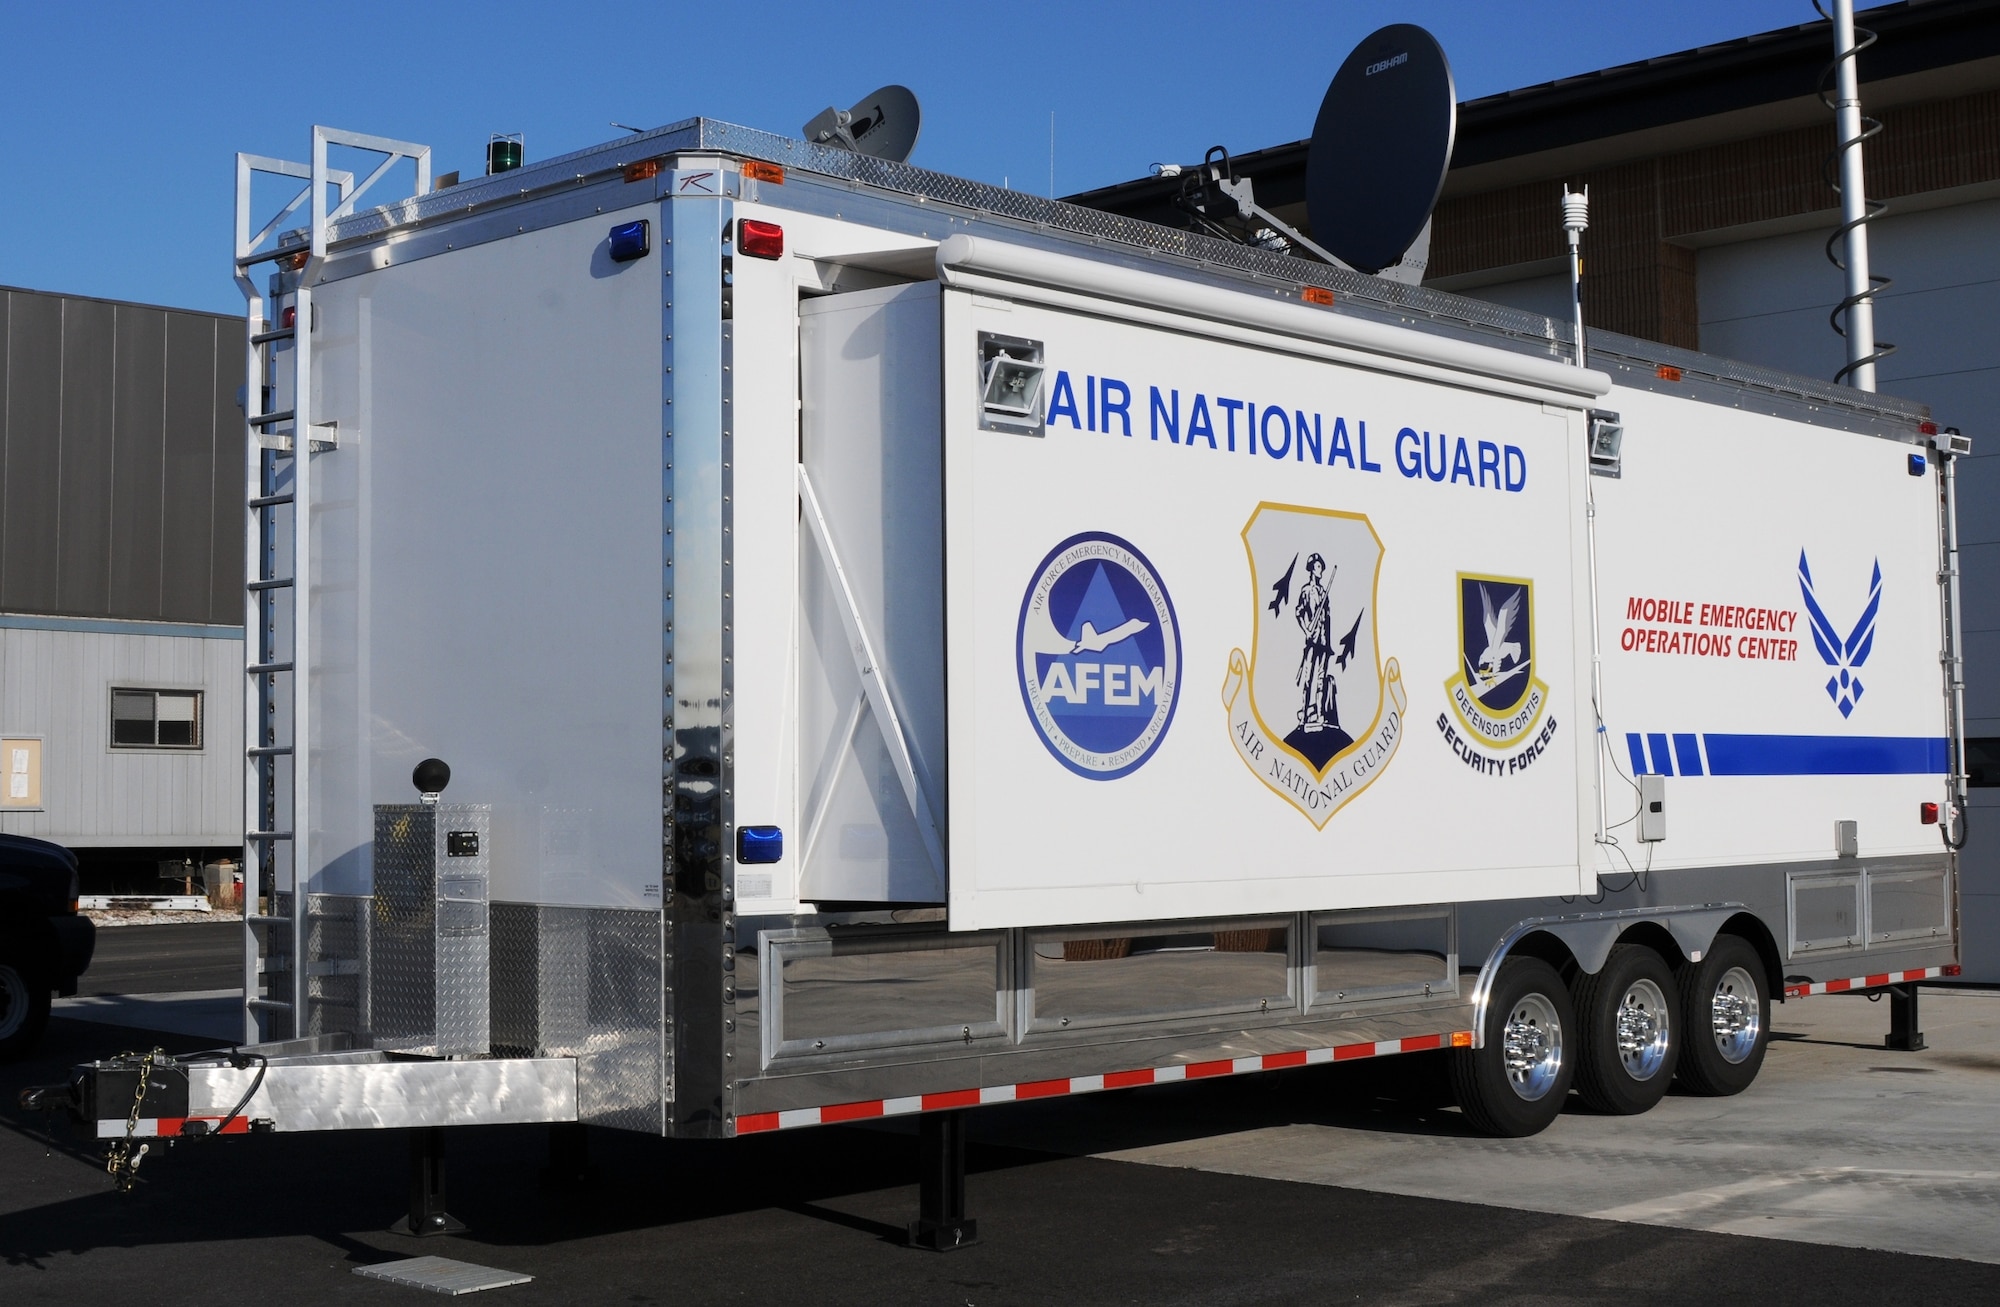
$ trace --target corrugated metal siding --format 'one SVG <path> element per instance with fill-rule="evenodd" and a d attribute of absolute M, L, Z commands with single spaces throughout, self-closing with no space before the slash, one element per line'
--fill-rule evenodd
<path fill-rule="evenodd" d="M 4 414 L 5 461 L 0 473 L 0 609 L 28 612 L 57 612 L 60 443 L 61 301 L 55 297 L 7 294 L 7 402 Z"/>
<path fill-rule="evenodd" d="M 243 378 L 242 321 L 229 317 L 0 288 L 0 612 L 234 625 L 242 622 L 241 483 L 243 428 L 235 397 Z"/>
<path fill-rule="evenodd" d="M 146 846 L 199 846 L 221 850 L 240 846 L 243 644 L 231 639 L 0 628 L 0 734 L 43 736 L 43 812 L 0 812 L 0 831 L 48 838 L 77 847 Z M 204 691 L 203 747 L 199 750 L 115 750 L 110 747 L 110 692 L 113 686 Z"/>

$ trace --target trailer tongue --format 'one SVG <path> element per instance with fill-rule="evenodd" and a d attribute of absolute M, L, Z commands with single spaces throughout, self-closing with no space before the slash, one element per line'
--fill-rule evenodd
<path fill-rule="evenodd" d="M 246 486 L 248 669 L 246 1043 L 232 1053 L 89 1064 L 58 1097 L 114 1144 L 266 1130 L 414 1129 L 412 1230 L 442 1229 L 437 1127 L 532 1120 L 711 1138 L 910 1113 L 925 1120 L 924 1244 L 967 1242 L 958 1111 L 979 1105 L 1429 1050 L 1448 1058 L 1469 1121 L 1504 1135 L 1547 1127 L 1573 1088 L 1604 1111 L 1644 1112 L 1676 1077 L 1695 1093 L 1737 1093 L 1757 1074 L 1774 999 L 1955 974 L 1955 862 L 1934 821 L 1962 804 L 1950 470 L 1967 445 L 1918 406 L 1597 332 L 1584 369 L 1550 320 L 702 118 L 438 191 L 422 146 L 316 128 L 311 163 L 242 159 L 237 261 L 250 305 Z M 413 162 L 416 192 L 368 210 L 339 150 Z M 304 229 L 251 228 L 254 174 L 303 181 Z"/>

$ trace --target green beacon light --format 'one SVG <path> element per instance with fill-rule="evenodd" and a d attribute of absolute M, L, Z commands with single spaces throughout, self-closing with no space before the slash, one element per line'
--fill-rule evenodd
<path fill-rule="evenodd" d="M 523 164 L 524 134 L 520 133 L 505 134 L 495 133 L 489 139 L 487 150 L 487 175 L 494 175 L 518 169 Z"/>

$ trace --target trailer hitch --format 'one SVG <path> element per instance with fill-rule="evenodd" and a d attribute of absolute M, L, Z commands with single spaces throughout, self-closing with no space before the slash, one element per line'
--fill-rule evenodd
<path fill-rule="evenodd" d="M 26 1087 L 20 1091 L 17 1102 L 24 1112 L 53 1113 L 67 1111 L 80 1119 L 81 1091 L 75 1081 L 58 1084 Z"/>

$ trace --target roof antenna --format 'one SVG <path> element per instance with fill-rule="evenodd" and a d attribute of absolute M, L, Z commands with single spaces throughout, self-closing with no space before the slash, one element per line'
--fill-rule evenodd
<path fill-rule="evenodd" d="M 1561 204 L 1563 228 L 1567 237 L 1575 348 L 1575 364 L 1580 368 L 1587 367 L 1580 285 L 1581 270 L 1580 237 L 1589 224 L 1588 184 L 1579 192 L 1572 192 L 1565 181 Z"/>
<path fill-rule="evenodd" d="M 643 129 L 614 121 L 609 121 L 609 125 L 622 130 L 636 134 L 644 134 L 646 129 Z"/>

